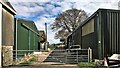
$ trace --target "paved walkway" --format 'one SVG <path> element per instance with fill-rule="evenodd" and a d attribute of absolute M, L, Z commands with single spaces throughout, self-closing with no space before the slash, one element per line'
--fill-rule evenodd
<path fill-rule="evenodd" d="M 37 61 L 40 63 L 42 63 L 49 55 L 52 51 L 48 51 L 50 52 L 42 52 L 42 54 L 36 54 L 35 56 L 37 57 Z"/>
<path fill-rule="evenodd" d="M 80 68 L 76 65 L 56 65 L 44 64 L 38 64 L 40 65 L 35 65 L 23 66 L 17 66 L 5 67 L 3 68 Z"/>

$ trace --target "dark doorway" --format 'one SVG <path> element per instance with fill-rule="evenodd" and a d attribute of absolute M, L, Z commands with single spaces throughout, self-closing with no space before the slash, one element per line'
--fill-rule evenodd
<path fill-rule="evenodd" d="M 38 42 L 38 50 L 40 50 L 40 42 Z"/>

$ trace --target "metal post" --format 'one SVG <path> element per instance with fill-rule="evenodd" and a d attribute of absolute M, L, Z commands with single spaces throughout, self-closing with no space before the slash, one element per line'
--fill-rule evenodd
<path fill-rule="evenodd" d="M 46 51 L 47 49 L 47 23 L 45 23 L 45 25 L 46 37 L 45 48 Z"/>
<path fill-rule="evenodd" d="M 67 52 L 65 52 L 65 58 L 67 64 Z"/>
<path fill-rule="evenodd" d="M 16 52 L 16 56 L 15 54 L 16 60 L 17 62 L 17 17 L 16 19 L 16 50 L 15 48 Z"/>
<path fill-rule="evenodd" d="M 90 62 L 92 62 L 92 49 L 90 47 Z"/>
<path fill-rule="evenodd" d="M 88 62 L 90 63 L 92 59 L 92 50 L 89 46 L 88 51 Z"/>
<path fill-rule="evenodd" d="M 2 67 L 2 4 L 0 2 L 0 67 Z"/>
<path fill-rule="evenodd" d="M 89 56 L 90 58 L 89 48 L 88 49 L 88 63 L 90 59 Z"/>
<path fill-rule="evenodd" d="M 77 51 L 77 64 L 78 62 L 78 49 Z"/>
<path fill-rule="evenodd" d="M 45 23 L 45 27 L 46 33 L 46 42 L 47 40 L 47 23 Z"/>

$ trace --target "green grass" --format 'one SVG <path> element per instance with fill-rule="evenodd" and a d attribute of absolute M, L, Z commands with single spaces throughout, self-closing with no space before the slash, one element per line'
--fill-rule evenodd
<path fill-rule="evenodd" d="M 31 56 L 33 57 L 31 58 L 27 61 L 20 63 L 20 65 L 30 65 L 32 62 L 37 60 L 35 56 Z"/>
<path fill-rule="evenodd" d="M 48 46 L 50 47 L 49 48 L 52 50 L 55 50 L 53 49 L 57 47 L 57 46 L 53 44 L 52 44 Z"/>
<path fill-rule="evenodd" d="M 36 57 L 33 57 L 29 59 L 29 62 L 32 62 L 37 60 Z"/>
<path fill-rule="evenodd" d="M 97 65 L 94 63 L 90 63 L 86 62 L 82 62 L 77 64 L 79 65 L 77 66 L 82 67 L 95 67 Z"/>

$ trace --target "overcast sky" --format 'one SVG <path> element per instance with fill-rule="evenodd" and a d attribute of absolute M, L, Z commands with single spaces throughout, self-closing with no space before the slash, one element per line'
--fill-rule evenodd
<path fill-rule="evenodd" d="M 17 13 L 16 17 L 32 20 L 34 21 L 38 29 L 39 30 L 43 30 L 45 29 L 44 24 L 47 23 L 48 25 L 48 41 L 51 43 L 57 43 L 60 41 L 55 39 L 54 38 L 54 31 L 53 33 L 50 29 L 50 23 L 51 25 L 54 21 L 54 20 L 58 15 L 59 14 L 65 11 L 66 10 L 73 8 L 85 10 L 88 13 L 86 14 L 91 14 L 95 12 L 98 8 L 114 9 L 118 9 L 118 1 L 120 0 L 9 0 L 17 12 Z"/>

